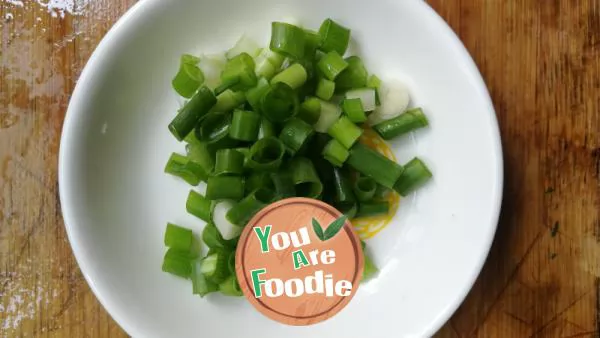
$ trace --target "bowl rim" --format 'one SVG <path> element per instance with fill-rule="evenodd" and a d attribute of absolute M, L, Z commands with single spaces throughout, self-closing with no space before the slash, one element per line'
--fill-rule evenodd
<path fill-rule="evenodd" d="M 92 85 L 91 80 L 96 72 L 96 67 L 111 48 L 119 34 L 126 30 L 133 21 L 138 19 L 151 7 L 159 5 L 160 0 L 140 0 L 126 11 L 107 32 L 98 44 L 84 67 L 73 91 L 64 119 L 60 140 L 58 162 L 58 183 L 60 204 L 67 236 L 77 263 L 85 279 L 95 296 L 105 309 L 125 332 L 134 336 L 138 336 L 142 333 L 138 325 L 129 321 L 110 297 L 107 290 L 99 288 L 88 273 L 90 258 L 85 253 L 78 240 L 79 236 L 75 219 L 74 206 L 69 203 L 73 200 L 71 180 L 67 174 L 67 168 L 72 159 L 70 145 L 74 138 L 76 120 L 80 119 L 83 113 L 82 107 L 85 103 L 85 88 Z M 484 249 L 479 255 L 479 259 L 472 269 L 471 275 L 461 289 L 457 290 L 453 302 L 449 303 L 426 330 L 427 336 L 431 336 L 441 329 L 464 301 L 480 274 L 489 254 L 497 229 L 503 196 L 504 180 L 504 160 L 499 125 L 494 106 L 485 82 L 474 60 L 458 36 L 443 18 L 428 4 L 424 1 L 415 1 L 413 6 L 422 6 L 421 10 L 428 13 L 440 28 L 439 33 L 445 35 L 464 61 L 468 71 L 472 74 L 489 113 L 492 133 L 493 157 L 496 164 L 495 171 L 495 189 L 492 193 L 493 208 L 491 217 L 492 223 L 487 227 Z"/>

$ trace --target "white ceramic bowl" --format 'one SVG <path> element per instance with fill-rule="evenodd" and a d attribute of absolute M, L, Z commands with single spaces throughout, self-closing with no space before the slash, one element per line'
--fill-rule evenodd
<path fill-rule="evenodd" d="M 218 0 L 144 0 L 133 7 L 111 30 L 97 48 L 78 81 L 65 120 L 59 158 L 60 195 L 67 232 L 80 268 L 97 297 L 119 324 L 132 336 L 180 337 L 195 336 L 222 337 L 403 337 L 427 337 L 439 329 L 461 303 L 482 267 L 494 235 L 500 207 L 502 187 L 502 155 L 497 123 L 490 97 L 472 59 L 447 25 L 423 1 L 293 0 Z M 353 49 L 363 56 L 369 70 L 385 78 L 396 77 L 408 84 L 415 105 L 423 106 L 432 126 L 390 144 L 402 164 L 416 154 L 424 159 L 435 175 L 433 181 L 416 194 L 404 199 L 393 222 L 369 242 L 381 271 L 378 278 L 360 287 L 353 301 L 334 318 L 310 327 L 284 326 L 263 317 L 244 300 L 217 296 L 203 299 L 192 295 L 190 282 L 167 275 L 160 268 L 164 251 L 162 238 L 167 220 L 201 231 L 203 225 L 184 211 L 188 185 L 162 172 L 170 152 L 184 150 L 166 128 L 180 104 L 170 85 L 182 52 L 218 52 L 230 47 L 243 32 L 268 42 L 271 21 L 293 16 L 304 26 L 316 28 L 328 16 L 350 27 L 356 42 Z"/>

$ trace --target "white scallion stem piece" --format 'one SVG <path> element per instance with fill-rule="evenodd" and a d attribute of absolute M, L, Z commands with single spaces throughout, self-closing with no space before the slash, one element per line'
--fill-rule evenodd
<path fill-rule="evenodd" d="M 227 200 L 216 202 L 213 211 L 213 222 L 215 226 L 220 232 L 223 239 L 228 240 L 232 239 L 241 234 L 242 228 L 233 224 L 227 219 L 226 215 L 229 210 L 234 206 L 234 202 Z"/>
<path fill-rule="evenodd" d="M 351 99 L 358 98 L 361 100 L 364 111 L 375 111 L 376 107 L 375 89 L 371 88 L 363 88 L 351 90 L 346 93 L 346 98 Z"/>

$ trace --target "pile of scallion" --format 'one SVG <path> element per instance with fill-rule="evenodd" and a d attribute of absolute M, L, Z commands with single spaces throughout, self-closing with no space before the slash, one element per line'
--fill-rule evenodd
<path fill-rule="evenodd" d="M 227 295 L 242 296 L 235 274 L 235 250 L 242 228 L 260 209 L 277 200 L 290 197 L 306 197 L 324 200 L 351 218 L 387 214 L 390 208 L 384 197 L 393 191 L 405 196 L 426 182 L 432 175 L 424 163 L 416 157 L 402 166 L 358 141 L 369 124 L 383 139 L 388 140 L 428 125 L 428 121 L 420 108 L 407 109 L 409 97 L 402 85 L 381 82 L 376 76 L 368 74 L 359 56 L 344 57 L 350 38 L 350 30 L 328 18 L 322 24 L 318 32 L 281 22 L 273 22 L 269 48 L 261 48 L 251 39 L 243 36 L 223 57 L 182 55 L 179 69 L 172 82 L 175 91 L 187 100 L 168 127 L 177 140 L 186 142 L 187 155 L 172 153 L 164 172 L 180 177 L 192 186 L 206 182 L 205 195 L 191 189 L 186 202 L 187 212 L 207 222 L 201 236 L 209 251 L 202 257 L 197 240 L 191 230 L 172 224 L 167 225 L 164 241 L 167 248 L 162 270 L 192 280 L 194 293 L 201 296 L 218 291 Z M 364 280 L 368 278 L 378 270 L 369 258 L 365 256 Z"/>

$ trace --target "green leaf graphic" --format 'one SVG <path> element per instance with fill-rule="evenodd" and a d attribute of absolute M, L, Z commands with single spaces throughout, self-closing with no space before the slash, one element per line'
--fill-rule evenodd
<path fill-rule="evenodd" d="M 343 227 L 347 219 L 347 215 L 342 215 L 328 226 L 324 233 L 324 240 L 327 240 L 335 236 Z"/>
<path fill-rule="evenodd" d="M 314 218 L 312 218 L 312 223 L 313 229 L 317 236 L 321 241 L 322 241 L 326 240 L 324 238 L 323 230 L 321 226 L 318 221 Z"/>

